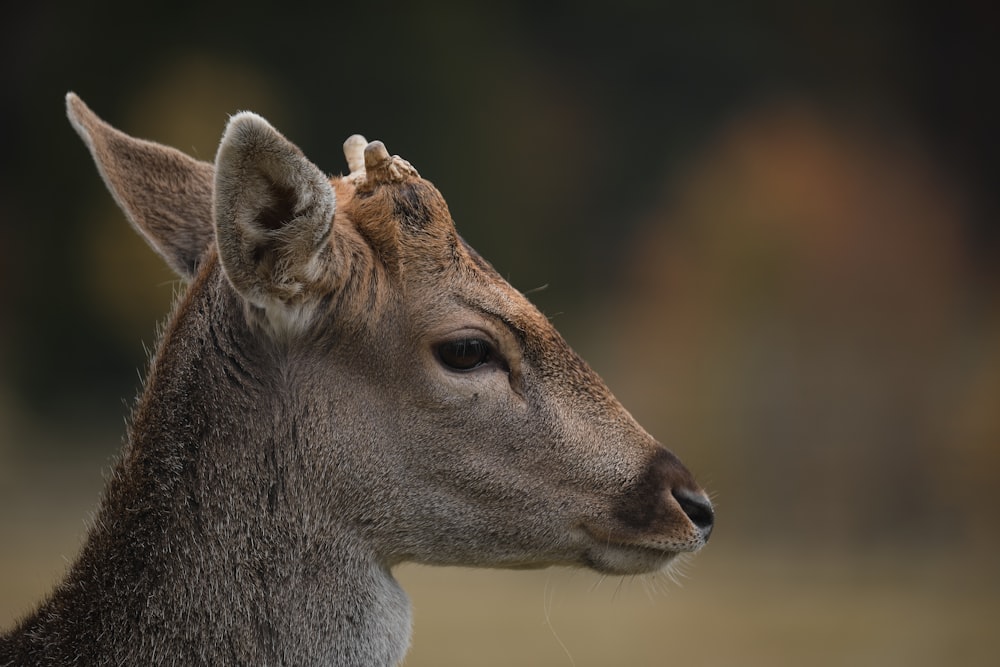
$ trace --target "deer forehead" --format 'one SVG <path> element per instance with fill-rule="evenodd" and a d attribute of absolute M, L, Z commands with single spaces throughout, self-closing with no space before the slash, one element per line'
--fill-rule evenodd
<path fill-rule="evenodd" d="M 354 228 L 376 252 L 389 270 L 380 278 L 403 291 L 408 308 L 423 329 L 432 328 L 438 321 L 451 315 L 461 318 L 461 313 L 483 316 L 508 329 L 530 355 L 546 362 L 548 371 L 579 379 L 581 383 L 594 381 L 594 374 L 569 348 L 546 317 L 520 292 L 508 283 L 495 269 L 458 235 L 444 198 L 431 183 L 421 178 L 408 163 L 396 156 L 381 160 L 381 174 L 393 174 L 373 184 L 372 170 L 353 171 L 349 176 L 332 179 L 338 202 L 337 215 Z M 356 166 L 360 159 L 348 149 L 355 135 L 344 144 L 349 164 Z"/>
<path fill-rule="evenodd" d="M 401 277 L 405 274 L 438 272 L 450 267 L 456 259 L 456 248 L 460 242 L 445 200 L 432 184 L 416 175 L 416 171 L 395 171 L 395 165 L 408 164 L 394 157 L 391 167 L 386 167 L 379 172 L 368 172 L 367 180 L 359 180 L 355 173 L 333 181 L 338 204 L 337 211 L 355 227 L 393 276 Z M 397 178 L 375 180 L 375 175 L 380 174 L 395 174 Z"/>

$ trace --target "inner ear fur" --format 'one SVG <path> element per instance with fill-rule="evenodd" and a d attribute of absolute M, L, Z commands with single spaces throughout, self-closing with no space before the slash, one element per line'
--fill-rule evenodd
<path fill-rule="evenodd" d="M 106 185 L 132 225 L 177 274 L 188 279 L 195 274 L 201 259 L 213 240 L 212 211 L 213 165 L 192 158 L 172 148 L 126 135 L 103 121 L 73 92 L 66 95 L 67 114 L 70 122 L 87 146 Z"/>
<path fill-rule="evenodd" d="M 214 208 L 220 261 L 229 280 L 241 295 L 255 305 L 265 308 L 295 303 L 308 293 L 308 286 L 321 278 L 328 257 L 329 240 L 336 203 L 334 191 L 328 178 L 291 143 L 261 117 L 248 111 L 232 116 L 222 139 L 216 158 Z"/>

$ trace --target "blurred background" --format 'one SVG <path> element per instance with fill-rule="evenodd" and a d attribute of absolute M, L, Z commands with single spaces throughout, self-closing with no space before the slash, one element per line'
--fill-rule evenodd
<path fill-rule="evenodd" d="M 24 3 L 6 11 L 0 34 L 0 166 L 0 627 L 8 627 L 45 595 L 75 555 L 124 430 L 123 422 L 179 283 L 127 225 L 64 116 L 63 95 L 73 89 L 102 117 L 131 134 L 164 142 L 210 162 L 228 115 L 244 108 L 262 113 L 330 174 L 346 171 L 340 144 L 352 132 L 383 140 L 442 190 L 464 237 L 540 307 L 649 430 L 679 454 L 714 495 L 720 519 L 711 544 L 676 575 L 619 580 L 568 570 L 522 573 L 403 567 L 399 573 L 415 604 L 414 643 L 406 665 L 987 665 L 1000 653 L 1000 579 L 995 552 L 1000 542 L 1000 259 L 996 62 L 1000 62 L 1000 23 L 991 3 L 795 2 L 563 2 L 235 5 L 154 2 Z"/>

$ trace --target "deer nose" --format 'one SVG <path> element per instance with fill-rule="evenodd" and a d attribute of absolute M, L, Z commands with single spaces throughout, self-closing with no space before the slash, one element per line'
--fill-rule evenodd
<path fill-rule="evenodd" d="M 708 540 L 712 532 L 714 524 L 714 512 L 711 502 L 703 492 L 676 488 L 671 490 L 672 495 L 686 516 L 701 533 L 704 540 Z"/>

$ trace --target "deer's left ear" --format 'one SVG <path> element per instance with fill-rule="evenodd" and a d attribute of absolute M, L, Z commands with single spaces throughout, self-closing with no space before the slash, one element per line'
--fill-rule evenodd
<path fill-rule="evenodd" d="M 232 117 L 223 136 L 216 158 L 214 208 L 217 242 L 221 264 L 229 280 L 240 294 L 252 304 L 266 309 L 290 307 L 306 298 L 309 286 L 321 278 L 329 264 L 331 247 L 329 242 L 336 200 L 330 181 L 301 151 L 258 115 L 243 111 Z"/>

